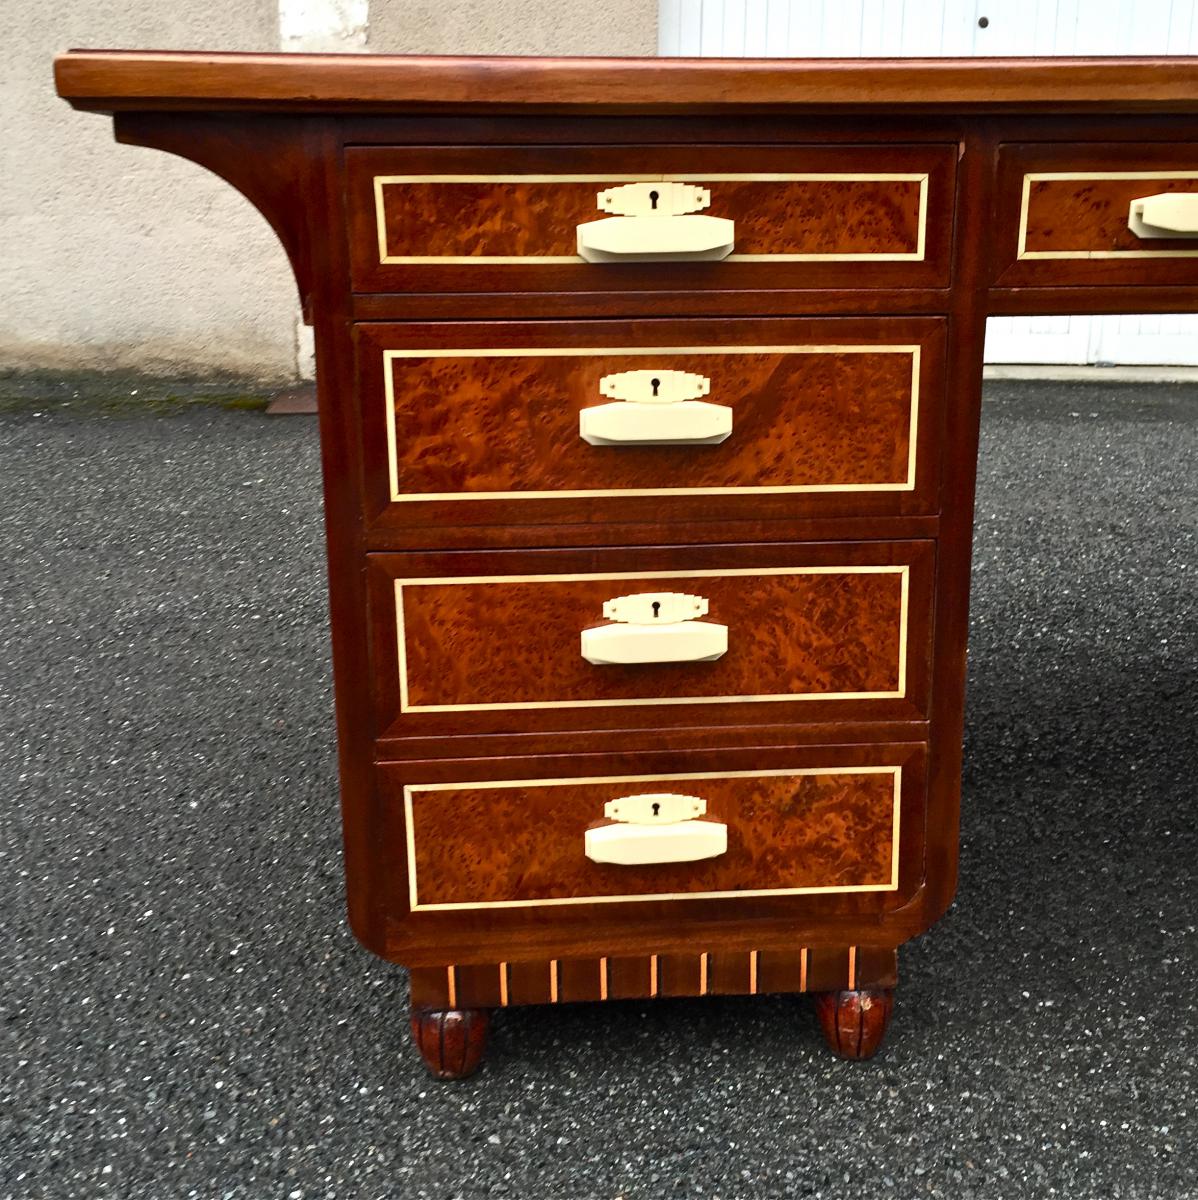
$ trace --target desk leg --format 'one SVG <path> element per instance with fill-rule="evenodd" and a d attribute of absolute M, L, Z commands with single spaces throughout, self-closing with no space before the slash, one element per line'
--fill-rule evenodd
<path fill-rule="evenodd" d="M 412 1009 L 411 1020 L 412 1037 L 432 1076 L 442 1080 L 455 1080 L 467 1077 L 478 1069 L 486 1047 L 491 1012 L 487 1009 L 458 1009 L 434 1010 Z"/>
<path fill-rule="evenodd" d="M 888 1027 L 893 1009 L 894 988 L 878 988 L 874 989 L 843 990 L 818 993 L 815 998 L 817 1016 L 827 1044 L 839 1057 L 851 1060 L 861 1060 L 871 1058 L 879 1049 Z"/>

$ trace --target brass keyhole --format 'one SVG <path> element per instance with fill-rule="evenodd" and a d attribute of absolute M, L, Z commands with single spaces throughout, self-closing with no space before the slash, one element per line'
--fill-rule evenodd
<path fill-rule="evenodd" d="M 659 615 L 661 604 L 661 602 L 653 601 L 651 607 L 652 607 L 653 617 L 656 619 Z"/>
<path fill-rule="evenodd" d="M 658 378 L 654 378 L 650 380 L 652 389 L 652 393 L 654 397 L 658 396 L 661 380 Z"/>
<path fill-rule="evenodd" d="M 656 210 L 660 193 L 656 190 L 651 190 L 649 194 L 652 209 Z"/>
<path fill-rule="evenodd" d="M 659 802 L 654 802 L 651 807 L 652 809 L 652 815 L 655 817 L 659 816 L 661 806 Z"/>

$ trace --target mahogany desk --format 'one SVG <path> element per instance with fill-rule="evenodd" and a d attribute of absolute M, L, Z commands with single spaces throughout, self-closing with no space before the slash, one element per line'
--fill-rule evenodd
<path fill-rule="evenodd" d="M 58 91 L 78 108 L 114 113 L 117 140 L 179 153 L 219 174 L 258 206 L 287 249 L 316 338 L 349 915 L 363 944 L 411 970 L 414 1037 L 432 1071 L 449 1078 L 475 1069 L 492 1007 L 608 998 L 811 991 L 831 1047 L 849 1058 L 873 1054 L 890 1018 L 898 947 L 942 916 L 955 889 L 970 549 L 984 330 L 988 315 L 1186 310 L 1198 300 L 1198 60 L 741 61 L 468 59 L 78 52 L 56 61 Z"/>

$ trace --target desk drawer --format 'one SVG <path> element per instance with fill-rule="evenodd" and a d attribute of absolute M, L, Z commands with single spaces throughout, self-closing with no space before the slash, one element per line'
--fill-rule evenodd
<path fill-rule="evenodd" d="M 901 765 L 870 766 L 684 773 L 416 785 L 403 787 L 410 911 L 417 912 L 663 900 L 897 892 L 902 783 Z M 678 796 L 704 815 L 697 820 L 642 826 L 605 819 L 605 812 L 650 795 L 658 805 Z M 587 834 L 647 830 L 657 833 L 647 854 L 658 860 L 637 865 L 596 861 Z M 700 860 L 671 862 L 694 825 L 720 831 L 723 848 Z M 463 845 L 462 829 L 472 830 L 469 846 Z"/>
<path fill-rule="evenodd" d="M 354 288 L 360 292 L 427 292 L 572 291 L 634 293 L 681 289 L 945 286 L 956 147 L 937 145 L 844 147 L 653 147 L 353 148 L 346 155 Z M 587 261 L 578 228 L 599 221 L 623 221 L 630 249 L 605 249 L 608 261 Z M 720 221 L 714 250 L 699 250 L 681 217 L 696 217 L 701 231 Z M 605 228 L 595 235 L 603 245 L 623 243 Z M 676 255 L 723 254 L 719 260 L 679 260 Z"/>
<path fill-rule="evenodd" d="M 997 281 L 1001 286 L 1189 283 L 1198 284 L 1198 143 L 1146 144 L 1113 143 L 1078 147 L 1023 145 L 1004 147 L 1000 160 L 1000 201 L 1003 218 L 998 237 Z"/>
<path fill-rule="evenodd" d="M 563 524 L 599 520 L 626 522 L 874 514 L 922 514 L 936 511 L 936 442 L 943 388 L 943 321 L 937 318 L 775 319 L 358 326 L 358 370 L 366 436 L 368 513 L 380 529 L 434 524 Z"/>
<path fill-rule="evenodd" d="M 616 947 L 636 930 L 657 931 L 656 944 L 704 948 L 701 928 L 758 918 L 797 922 L 796 930 L 827 920 L 824 943 L 834 943 L 842 930 L 831 922 L 874 922 L 909 902 L 922 886 L 926 815 L 926 749 L 919 743 L 875 744 L 645 754 L 379 764 L 379 844 L 388 846 L 387 907 L 392 914 L 393 952 L 405 957 L 400 944 L 470 942 L 471 961 L 496 962 L 531 953 L 519 931 L 536 928 L 547 958 L 571 950 L 582 927 L 589 941 Z M 630 797 L 647 797 L 659 804 L 674 795 L 703 806 L 702 823 L 722 827 L 722 848 L 704 860 L 667 861 L 680 839 L 669 832 L 655 839 L 654 861 L 634 865 L 594 860 L 588 832 L 620 826 L 605 815 L 614 801 L 626 808 Z M 753 949 L 754 929 L 744 924 L 741 945 Z"/>
<path fill-rule="evenodd" d="M 825 719 L 922 719 L 926 711 L 932 544 L 926 542 L 567 551 L 371 555 L 375 674 L 383 737 L 451 731 L 455 733 L 611 728 Z"/>

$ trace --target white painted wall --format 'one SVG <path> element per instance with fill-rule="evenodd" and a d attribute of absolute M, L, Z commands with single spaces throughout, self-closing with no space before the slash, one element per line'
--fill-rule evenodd
<path fill-rule="evenodd" d="M 788 57 L 1198 54 L 1198 0 L 660 0 L 659 51 L 663 55 Z M 1004 363 L 1198 364 L 1198 315 L 1049 317 L 991 319 L 988 330 L 987 360 Z"/>

